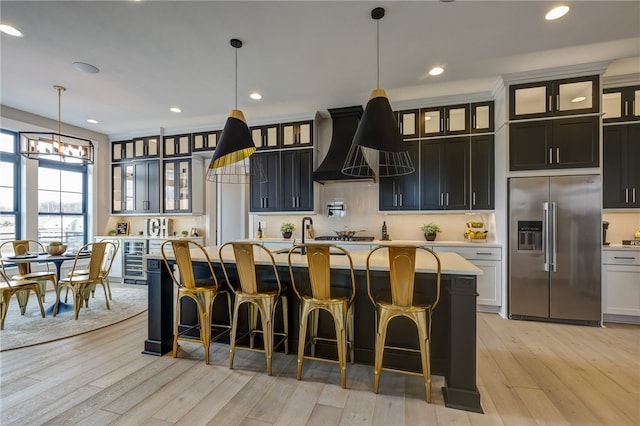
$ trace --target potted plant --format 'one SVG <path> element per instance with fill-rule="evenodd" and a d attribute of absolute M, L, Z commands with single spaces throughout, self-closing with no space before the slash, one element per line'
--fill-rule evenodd
<path fill-rule="evenodd" d="M 182 230 L 181 233 L 184 236 L 182 237 L 187 237 L 189 233 L 188 232 L 187 230 Z"/>
<path fill-rule="evenodd" d="M 280 228 L 283 237 L 286 239 L 290 238 L 292 236 L 292 232 L 295 226 L 291 223 L 283 223 Z"/>
<path fill-rule="evenodd" d="M 422 230 L 424 234 L 425 239 L 428 241 L 434 241 L 436 238 L 437 233 L 441 231 L 441 230 L 438 225 L 432 222 L 425 224 L 422 226 Z"/>

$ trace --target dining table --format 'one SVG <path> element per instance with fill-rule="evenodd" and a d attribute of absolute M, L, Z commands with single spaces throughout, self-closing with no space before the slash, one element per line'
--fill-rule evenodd
<path fill-rule="evenodd" d="M 51 255 L 47 253 L 29 253 L 21 255 L 9 256 L 0 258 L 3 263 L 7 264 L 16 263 L 53 263 L 56 269 L 56 276 L 58 282 L 61 277 L 61 269 L 64 262 L 76 259 L 76 255 L 79 258 L 89 258 L 92 253 L 81 253 L 78 255 L 72 252 L 56 255 Z M 59 301 L 57 313 L 72 311 L 74 309 L 73 305 Z M 45 310 L 45 314 L 49 315 L 53 315 L 56 303 L 55 302 Z M 56 295 L 58 290 L 56 281 Z"/>

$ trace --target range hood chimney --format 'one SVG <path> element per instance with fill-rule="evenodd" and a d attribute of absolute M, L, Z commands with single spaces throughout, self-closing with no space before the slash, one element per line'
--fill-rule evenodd
<path fill-rule="evenodd" d="M 345 175 L 341 171 L 352 143 L 353 138 L 356 132 L 363 110 L 362 106 L 355 106 L 351 107 L 336 108 L 328 110 L 332 119 L 332 136 L 329 148 L 323 161 L 313 173 L 313 180 L 324 184 L 333 181 L 371 181 L 374 179 Z"/>

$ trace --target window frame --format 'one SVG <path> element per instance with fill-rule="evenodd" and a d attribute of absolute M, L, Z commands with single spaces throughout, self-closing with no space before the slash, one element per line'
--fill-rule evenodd
<path fill-rule="evenodd" d="M 0 214 L 5 215 L 14 215 L 15 231 L 15 239 L 20 239 L 22 235 L 21 192 L 21 174 L 20 167 L 21 166 L 20 155 L 18 149 L 18 133 L 6 129 L 0 128 L 0 133 L 12 136 L 13 138 L 13 153 L 11 153 L 0 151 L 0 162 L 13 163 L 14 183 L 14 195 L 13 199 L 14 203 L 13 207 L 13 211 L 0 211 Z"/>

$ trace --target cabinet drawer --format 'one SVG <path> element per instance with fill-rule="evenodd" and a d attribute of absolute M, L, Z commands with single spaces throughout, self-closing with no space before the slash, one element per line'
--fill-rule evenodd
<path fill-rule="evenodd" d="M 624 265 L 640 265 L 640 250 L 631 249 L 629 250 L 625 250 L 615 251 L 607 250 L 603 251 L 603 264 Z"/>
<path fill-rule="evenodd" d="M 437 252 L 454 252 L 469 260 L 501 260 L 501 248 L 497 247 L 459 247 L 437 246 L 437 245 L 432 248 Z"/>

